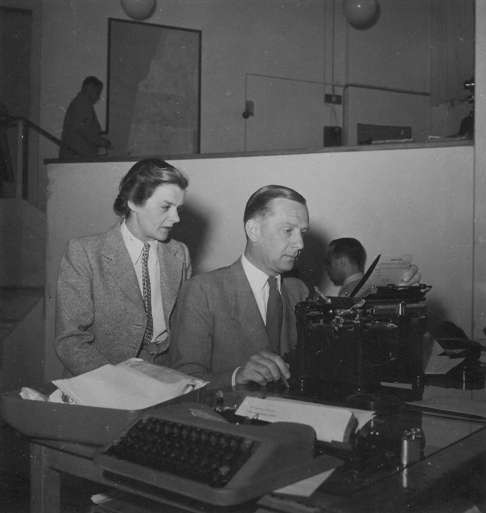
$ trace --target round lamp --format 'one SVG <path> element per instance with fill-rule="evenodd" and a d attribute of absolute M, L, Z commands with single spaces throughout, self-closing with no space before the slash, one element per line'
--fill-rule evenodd
<path fill-rule="evenodd" d="M 137 20 L 142 20 L 147 18 L 151 16 L 155 10 L 156 0 L 121 0 L 121 5 L 125 12 L 128 16 Z"/>
<path fill-rule="evenodd" d="M 344 4 L 343 8 L 345 17 L 350 24 L 355 28 L 360 29 L 368 28 L 376 22 L 379 12 L 379 5 L 377 0 L 344 0 Z"/>

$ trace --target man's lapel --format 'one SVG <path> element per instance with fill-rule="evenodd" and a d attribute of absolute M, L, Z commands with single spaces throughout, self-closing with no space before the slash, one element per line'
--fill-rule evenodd
<path fill-rule="evenodd" d="M 288 294 L 286 290 L 284 277 L 282 275 L 281 287 L 281 291 L 283 307 L 283 318 L 280 345 L 280 354 L 283 356 L 289 352 L 297 337 L 297 333 L 295 316 L 292 311 L 292 308 Z"/>
<path fill-rule="evenodd" d="M 229 268 L 231 275 L 229 278 L 234 285 L 233 294 L 230 298 L 230 310 L 233 321 L 238 322 L 241 328 L 241 331 L 254 347 L 257 352 L 263 349 L 270 349 L 270 345 L 264 323 L 260 313 L 255 299 L 245 274 L 240 259 Z"/>

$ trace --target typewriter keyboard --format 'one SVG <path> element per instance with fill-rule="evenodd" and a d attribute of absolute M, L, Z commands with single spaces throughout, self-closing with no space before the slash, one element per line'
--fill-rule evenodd
<path fill-rule="evenodd" d="M 222 431 L 208 429 L 155 417 L 144 417 L 134 424 L 125 435 L 107 450 L 106 455 L 122 460 L 145 466 L 158 471 L 163 471 L 206 484 L 215 488 L 225 486 L 245 463 L 258 447 L 259 442 L 254 440 Z"/>

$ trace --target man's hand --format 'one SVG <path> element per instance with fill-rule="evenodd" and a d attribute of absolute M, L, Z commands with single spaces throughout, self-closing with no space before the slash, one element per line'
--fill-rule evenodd
<path fill-rule="evenodd" d="M 408 286 L 420 283 L 421 279 L 421 273 L 416 265 L 412 264 L 409 269 L 405 270 L 398 284 L 400 286 Z"/>
<path fill-rule="evenodd" d="M 236 373 L 235 380 L 235 384 L 246 384 L 250 382 L 254 382 L 263 385 L 280 380 L 282 376 L 287 380 L 290 376 L 288 366 L 279 355 L 266 351 L 261 351 L 251 356 L 244 366 L 240 367 Z"/>

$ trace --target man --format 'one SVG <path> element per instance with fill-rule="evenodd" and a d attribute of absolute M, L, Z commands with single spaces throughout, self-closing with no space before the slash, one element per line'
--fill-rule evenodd
<path fill-rule="evenodd" d="M 346 237 L 335 239 L 329 243 L 327 255 L 325 261 L 329 277 L 335 285 L 341 287 L 338 296 L 349 297 L 363 277 L 367 256 L 364 248 L 360 241 L 354 238 Z M 420 282 L 421 276 L 417 266 L 411 265 L 403 274 L 398 285 L 412 285 Z M 365 296 L 369 290 L 365 283 L 362 288 L 357 292 L 357 296 Z"/>
<path fill-rule="evenodd" d="M 97 78 L 93 76 L 89 76 L 83 80 L 81 90 L 71 102 L 66 112 L 64 120 L 61 140 L 62 144 L 59 155 L 59 159 L 74 159 L 79 158 L 94 159 L 98 157 L 98 153 L 100 148 L 108 149 L 111 145 L 110 141 L 101 135 L 101 128 L 94 107 L 100 98 L 103 86 L 102 82 Z"/>
<path fill-rule="evenodd" d="M 123 219 L 106 233 L 71 240 L 60 265 L 57 287 L 55 345 L 58 356 L 70 374 L 80 374 L 108 363 L 116 364 L 131 357 L 138 356 L 153 363 L 165 364 L 169 342 L 169 321 L 180 286 L 191 274 L 191 266 L 187 248 L 183 243 L 170 239 L 170 230 L 180 220 L 178 211 L 183 204 L 187 180 L 180 171 L 166 162 L 156 159 L 147 159 L 135 163 L 121 181 L 118 195 L 114 203 L 114 210 Z"/>
<path fill-rule="evenodd" d="M 333 284 L 340 287 L 339 296 L 349 296 L 363 277 L 366 260 L 366 251 L 360 242 L 354 238 L 340 238 L 329 242 L 326 264 L 328 274 Z"/>
<path fill-rule="evenodd" d="M 271 184 L 258 190 L 248 200 L 243 217 L 246 236 L 246 245 L 243 256 L 230 266 L 197 276 L 185 283 L 179 296 L 173 322 L 173 336 L 170 348 L 171 361 L 174 367 L 190 374 L 209 379 L 214 387 L 256 382 L 263 385 L 273 381 L 289 379 L 289 369 L 282 357 L 297 340 L 294 306 L 308 296 L 308 289 L 302 281 L 282 275 L 292 269 L 297 258 L 303 247 L 303 236 L 308 229 L 309 219 L 305 198 L 290 188 Z"/>

